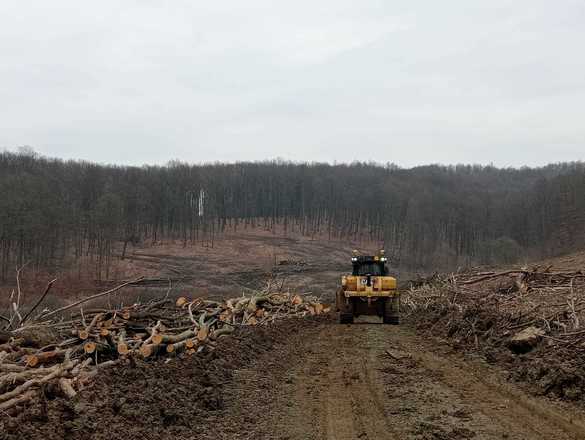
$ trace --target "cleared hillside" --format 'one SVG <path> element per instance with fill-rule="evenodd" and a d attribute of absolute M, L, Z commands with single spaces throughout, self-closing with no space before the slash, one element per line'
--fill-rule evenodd
<path fill-rule="evenodd" d="M 585 194 L 585 171 L 582 163 L 552 165 L 542 168 L 503 169 L 477 166 L 428 166 L 406 169 L 391 165 L 357 163 L 349 165 L 273 162 L 191 165 L 175 162 L 163 166 L 121 167 L 43 158 L 30 154 L 1 153 L 0 162 L 0 279 L 12 278 L 14 267 L 28 263 L 35 268 L 55 268 L 81 265 L 93 271 L 96 279 L 109 279 L 115 260 L 123 257 L 131 246 L 178 239 L 186 246 L 212 246 L 220 235 L 258 228 L 283 237 L 298 234 L 321 240 L 383 241 L 393 261 L 401 267 L 433 270 L 454 268 L 459 265 L 511 262 L 521 258 L 536 259 L 577 249 L 584 244 Z"/>

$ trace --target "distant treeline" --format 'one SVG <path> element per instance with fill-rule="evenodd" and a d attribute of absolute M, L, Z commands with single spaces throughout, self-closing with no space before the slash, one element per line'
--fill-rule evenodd
<path fill-rule="evenodd" d="M 186 245 L 200 243 L 210 246 L 219 234 L 247 227 L 261 227 L 284 233 L 293 231 L 328 239 L 363 239 L 384 241 L 387 251 L 397 264 L 409 267 L 442 267 L 463 264 L 509 262 L 526 256 L 537 258 L 571 250 L 585 244 L 585 165 L 581 163 L 554 164 L 542 168 L 500 169 L 489 166 L 425 166 L 405 170 L 393 165 L 366 164 L 334 165 L 315 163 L 291 163 L 279 161 L 249 163 L 192 165 L 176 162 L 163 166 L 125 167 L 43 158 L 30 151 L 0 153 L 0 278 L 12 277 L 15 266 L 28 262 L 38 267 L 51 267 L 87 257 L 95 262 L 97 276 L 105 276 L 113 256 L 121 256 L 129 245 L 172 238 L 183 240 Z"/>

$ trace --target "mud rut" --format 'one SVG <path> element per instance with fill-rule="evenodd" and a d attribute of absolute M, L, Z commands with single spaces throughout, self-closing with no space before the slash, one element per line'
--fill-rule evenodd
<path fill-rule="evenodd" d="M 225 438 L 337 439 L 585 439 L 585 418 L 579 410 L 527 395 L 501 378 L 502 374 L 476 361 L 465 360 L 446 346 L 439 346 L 414 335 L 408 328 L 368 323 L 346 326 L 328 323 L 311 330 L 296 342 L 281 361 L 258 362 L 255 367 L 237 371 L 227 401 L 225 420 L 237 420 L 243 414 L 250 415 L 249 426 L 225 434 Z"/>

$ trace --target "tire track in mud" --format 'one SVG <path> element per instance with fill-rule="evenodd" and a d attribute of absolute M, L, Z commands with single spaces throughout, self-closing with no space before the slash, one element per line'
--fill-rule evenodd
<path fill-rule="evenodd" d="M 438 440 L 473 439 L 483 440 L 500 439 L 518 440 L 547 439 L 569 440 L 585 438 L 585 427 L 579 421 L 584 413 L 567 405 L 560 407 L 550 401 L 529 396 L 502 380 L 496 370 L 474 361 L 467 361 L 448 347 L 442 347 L 415 335 L 409 328 L 374 324 L 339 325 L 334 323 L 325 323 L 303 338 L 302 343 L 296 346 L 285 383 L 276 384 L 274 404 L 267 409 L 273 420 L 279 420 L 278 427 L 261 434 L 265 437 L 291 440 L 402 439 Z"/>
<path fill-rule="evenodd" d="M 350 337 L 344 333 L 343 327 L 337 326 L 325 331 L 322 338 L 325 343 L 323 355 L 329 358 L 329 368 L 327 374 L 328 382 L 321 382 L 323 400 L 322 398 L 321 434 L 320 438 L 324 440 L 342 439 L 395 439 L 388 425 L 380 397 L 371 377 L 375 370 L 375 365 L 371 357 L 371 350 L 366 346 L 357 347 L 353 345 Z M 339 346 L 332 347 L 330 341 L 341 341 Z"/>
<path fill-rule="evenodd" d="M 481 375 L 481 370 L 468 369 L 462 374 L 463 366 L 455 364 L 447 358 L 441 357 L 434 353 L 422 350 L 416 357 L 428 371 L 433 371 L 441 375 L 444 384 L 454 390 L 459 397 L 472 404 L 476 410 L 497 421 L 498 424 L 510 431 L 514 436 L 514 431 L 525 431 L 529 438 L 585 438 L 585 423 L 581 420 L 573 420 L 565 415 L 545 401 L 526 396 L 522 392 L 490 375 Z"/>

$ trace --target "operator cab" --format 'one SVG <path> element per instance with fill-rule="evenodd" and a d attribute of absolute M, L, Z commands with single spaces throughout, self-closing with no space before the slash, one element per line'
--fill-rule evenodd
<path fill-rule="evenodd" d="M 365 256 L 357 255 L 356 251 L 352 257 L 352 275 L 357 276 L 388 276 L 388 271 L 386 265 L 387 259 L 381 250 L 380 255 L 372 256 Z"/>

